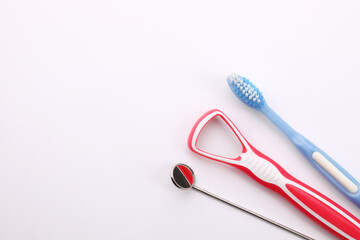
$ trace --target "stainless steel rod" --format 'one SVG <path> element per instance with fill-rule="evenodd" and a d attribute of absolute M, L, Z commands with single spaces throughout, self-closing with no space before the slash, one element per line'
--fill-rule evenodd
<path fill-rule="evenodd" d="M 278 227 L 288 231 L 304 239 L 311 240 L 316 240 L 299 232 L 295 230 L 285 226 L 281 224 L 263 216 L 250 210 L 238 205 L 223 198 L 207 191 L 198 187 L 194 185 L 192 188 L 202 193 L 212 197 L 225 203 L 243 211 L 254 216 L 266 221 Z"/>

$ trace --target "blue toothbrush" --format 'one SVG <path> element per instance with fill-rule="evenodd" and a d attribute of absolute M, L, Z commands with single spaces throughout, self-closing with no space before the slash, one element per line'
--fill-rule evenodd
<path fill-rule="evenodd" d="M 329 156 L 307 139 L 293 129 L 270 108 L 267 104 L 262 94 L 256 86 L 247 79 L 236 74 L 232 74 L 228 76 L 227 81 L 234 94 L 245 104 L 261 112 L 281 130 L 283 131 L 292 142 L 299 150 L 321 173 L 347 197 L 351 200 L 360 208 L 360 190 L 359 192 L 360 184 L 351 175 Z"/>

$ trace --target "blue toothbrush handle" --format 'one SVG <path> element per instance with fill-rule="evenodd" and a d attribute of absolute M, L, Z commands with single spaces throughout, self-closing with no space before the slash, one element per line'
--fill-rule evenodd
<path fill-rule="evenodd" d="M 353 176 L 342 167 L 334 160 L 319 148 L 312 143 L 307 139 L 295 131 L 289 138 L 293 143 L 306 158 L 334 185 L 346 196 L 351 200 L 360 208 L 360 185 Z"/>
<path fill-rule="evenodd" d="M 294 130 L 283 120 L 265 103 L 260 111 L 264 113 L 274 124 L 282 130 L 299 150 L 327 179 L 346 196 L 352 201 L 360 208 L 360 185 L 353 176 L 344 169 L 340 165 L 324 152 L 307 139 L 298 133 Z"/>

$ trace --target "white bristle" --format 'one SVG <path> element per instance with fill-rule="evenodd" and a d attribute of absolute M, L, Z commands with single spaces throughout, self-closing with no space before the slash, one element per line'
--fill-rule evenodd
<path fill-rule="evenodd" d="M 234 79 L 232 74 L 231 76 L 230 74 L 229 78 L 230 84 L 232 84 Z"/>
<path fill-rule="evenodd" d="M 228 82 L 231 88 L 236 95 L 246 104 L 247 104 L 252 107 L 259 109 L 265 104 L 265 101 L 263 97 L 261 92 L 258 90 L 256 86 L 252 84 L 249 80 L 238 75 L 233 73 L 228 76 Z"/>

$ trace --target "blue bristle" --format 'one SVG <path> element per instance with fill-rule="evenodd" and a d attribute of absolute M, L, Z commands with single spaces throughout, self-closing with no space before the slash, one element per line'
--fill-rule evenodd
<path fill-rule="evenodd" d="M 232 74 L 228 76 L 227 81 L 230 87 L 236 96 L 243 102 L 249 106 L 255 109 L 259 110 L 265 104 L 265 100 L 262 94 L 256 86 L 246 78 L 236 74 Z"/>

